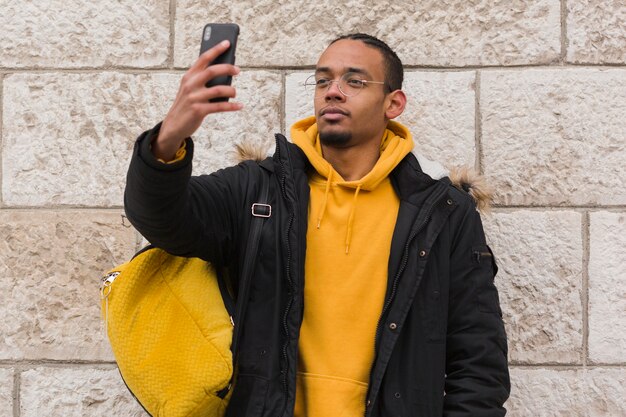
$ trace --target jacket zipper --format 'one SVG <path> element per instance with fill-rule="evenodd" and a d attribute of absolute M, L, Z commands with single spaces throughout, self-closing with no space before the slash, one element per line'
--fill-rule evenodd
<path fill-rule="evenodd" d="M 429 209 L 423 221 L 419 226 L 408 238 L 404 248 L 402 261 L 400 267 L 395 275 L 390 296 L 384 306 L 378 321 L 375 336 L 374 347 L 376 352 L 379 341 L 381 330 L 383 317 L 387 311 L 396 295 L 399 279 L 403 272 L 408 262 L 409 248 L 412 241 L 428 222 L 435 208 L 441 199 L 443 199 L 443 195 L 434 202 L 434 203 Z M 370 401 L 367 395 L 366 400 L 365 416 L 367 416 L 369 411 L 368 406 Z M 370 371 L 370 376 L 374 369 L 375 360 Z"/>
<path fill-rule="evenodd" d="M 290 266 L 291 258 L 291 248 L 289 242 L 289 236 L 293 223 L 295 215 L 295 204 L 291 201 L 292 211 L 289 218 L 285 236 L 285 241 L 287 244 L 286 274 L 289 287 L 292 294 L 288 301 L 283 317 L 283 327 L 286 337 L 285 343 L 283 344 L 282 357 L 285 364 L 285 367 L 283 375 L 283 387 L 285 399 L 285 408 L 282 414 L 284 414 L 287 408 L 288 400 L 288 383 L 287 379 L 288 369 L 288 357 L 287 352 L 289 341 L 288 316 L 293 303 L 294 294 L 293 287 L 293 281 L 291 277 L 291 270 Z M 280 180 L 281 190 L 284 198 L 288 201 L 285 182 L 286 182 L 286 169 L 282 161 L 280 150 L 279 137 L 280 136 L 276 135 L 276 153 L 281 166 L 281 176 Z"/>

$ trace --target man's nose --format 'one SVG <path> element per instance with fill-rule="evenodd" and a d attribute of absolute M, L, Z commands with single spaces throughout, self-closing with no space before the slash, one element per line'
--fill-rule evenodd
<path fill-rule="evenodd" d="M 335 82 L 331 82 L 331 83 L 327 89 L 325 95 L 325 99 L 326 101 L 337 100 L 343 101 L 345 99 L 345 95 L 343 94 L 339 88 L 339 84 L 336 80 Z"/>

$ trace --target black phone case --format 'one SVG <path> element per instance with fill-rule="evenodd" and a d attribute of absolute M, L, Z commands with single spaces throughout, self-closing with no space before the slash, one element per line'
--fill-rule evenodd
<path fill-rule="evenodd" d="M 222 24 L 212 23 L 205 26 L 203 30 L 200 53 L 201 54 L 224 40 L 230 40 L 230 48 L 208 65 L 227 63 L 230 64 L 235 64 L 235 56 L 237 40 L 239 32 L 239 26 L 236 24 Z M 232 76 L 220 76 L 209 81 L 205 86 L 210 87 L 217 85 L 231 85 L 232 80 Z M 211 102 L 219 102 L 228 101 L 228 97 L 219 97 L 208 100 Z"/>

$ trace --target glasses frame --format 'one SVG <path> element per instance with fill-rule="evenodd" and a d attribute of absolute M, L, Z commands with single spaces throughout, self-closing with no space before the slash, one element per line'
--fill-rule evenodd
<path fill-rule="evenodd" d="M 364 88 L 368 84 L 378 84 L 385 85 L 387 82 L 362 79 L 358 79 L 364 84 L 362 88 L 359 88 L 355 94 L 346 94 L 342 88 L 342 81 L 346 82 L 349 77 L 356 74 L 353 72 L 347 72 L 342 75 L 339 79 L 328 80 L 328 84 L 324 89 L 318 90 L 317 82 L 315 74 L 311 75 L 305 80 L 304 85 L 306 91 L 313 90 L 315 97 L 319 97 L 325 94 L 330 88 L 333 83 L 337 83 L 338 88 L 341 93 L 346 97 L 354 97 L 358 95 Z"/>

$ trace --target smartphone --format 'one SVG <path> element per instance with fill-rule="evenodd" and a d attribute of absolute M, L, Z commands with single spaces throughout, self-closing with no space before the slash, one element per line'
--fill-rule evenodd
<path fill-rule="evenodd" d="M 230 23 L 226 24 L 211 23 L 206 25 L 203 31 L 200 51 L 200 55 L 224 40 L 230 41 L 230 47 L 213 61 L 208 65 L 221 64 L 226 63 L 231 64 L 235 64 L 235 57 L 236 45 L 239 32 L 239 25 Z M 232 80 L 232 76 L 220 76 L 209 81 L 205 86 L 210 87 L 217 85 L 231 85 Z M 219 97 L 208 100 L 211 102 L 219 102 L 228 101 L 228 97 Z"/>

